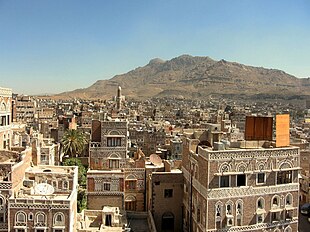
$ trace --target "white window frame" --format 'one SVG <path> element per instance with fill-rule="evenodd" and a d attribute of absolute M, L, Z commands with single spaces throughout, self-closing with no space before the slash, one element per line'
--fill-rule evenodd
<path fill-rule="evenodd" d="M 266 184 L 266 173 L 264 172 L 260 172 L 256 174 L 256 185 L 262 185 Z M 261 183 L 258 182 L 258 178 L 259 180 L 258 175 L 260 174 L 264 174 L 264 181 Z"/>

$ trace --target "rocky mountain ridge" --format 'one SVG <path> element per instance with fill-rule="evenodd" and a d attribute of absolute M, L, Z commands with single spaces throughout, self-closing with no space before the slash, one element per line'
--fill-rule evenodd
<path fill-rule="evenodd" d="M 148 64 L 143 67 L 139 67 L 124 74 L 115 76 L 108 80 L 99 80 L 89 87 L 84 89 L 80 89 L 60 94 L 59 96 L 79 98 L 95 98 L 108 99 L 115 95 L 118 86 L 122 86 L 123 94 L 130 98 L 138 98 L 143 99 L 153 97 L 160 97 L 203 98 L 212 95 L 241 95 L 251 96 L 259 94 L 285 96 L 310 95 L 310 78 L 298 78 L 283 71 L 275 69 L 268 69 L 260 67 L 254 67 L 224 60 L 216 61 L 208 57 L 195 57 L 188 55 L 183 55 L 167 61 L 162 60 L 158 58 L 152 59 Z"/>

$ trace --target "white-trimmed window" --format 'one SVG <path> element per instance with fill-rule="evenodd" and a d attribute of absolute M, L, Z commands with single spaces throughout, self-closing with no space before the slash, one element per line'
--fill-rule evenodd
<path fill-rule="evenodd" d="M 26 214 L 24 212 L 20 212 L 16 214 L 16 222 L 21 223 L 22 223 L 26 222 Z"/>
<path fill-rule="evenodd" d="M 265 207 L 265 202 L 264 198 L 260 197 L 257 201 L 257 209 L 264 209 Z"/>
<path fill-rule="evenodd" d="M 257 173 L 256 183 L 259 184 L 265 184 L 266 182 L 266 176 L 264 172 L 261 172 Z"/>
<path fill-rule="evenodd" d="M 287 207 L 288 206 L 292 206 L 293 204 L 293 198 L 291 193 L 288 193 L 285 198 L 285 206 Z"/>
<path fill-rule="evenodd" d="M 232 207 L 233 207 L 231 202 L 228 202 L 226 205 L 226 215 L 232 215 L 233 214 L 233 210 Z"/>
<path fill-rule="evenodd" d="M 33 213 L 31 211 L 28 215 L 28 219 L 29 221 L 33 221 Z"/>
<path fill-rule="evenodd" d="M 243 212 L 243 204 L 242 200 L 238 200 L 236 203 L 236 225 L 238 226 L 242 226 Z"/>
<path fill-rule="evenodd" d="M 65 226 L 65 218 L 63 213 L 59 212 L 54 215 L 54 221 L 53 219 L 54 226 Z"/>
<path fill-rule="evenodd" d="M 215 225 L 216 229 L 221 229 L 222 227 L 222 217 L 223 203 L 221 202 L 217 202 L 215 205 Z"/>
<path fill-rule="evenodd" d="M 274 208 L 279 208 L 280 206 L 280 197 L 278 196 L 274 196 L 272 199 L 271 203 L 271 207 Z"/>

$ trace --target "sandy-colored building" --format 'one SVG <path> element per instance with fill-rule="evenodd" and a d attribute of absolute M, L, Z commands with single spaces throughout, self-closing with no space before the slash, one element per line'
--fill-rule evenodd
<path fill-rule="evenodd" d="M 149 186 L 148 188 L 150 192 L 148 196 L 149 208 L 148 210 L 152 213 L 156 227 L 158 232 L 165 231 L 165 232 L 182 231 L 182 226 L 183 194 L 183 175 L 182 171 L 178 169 L 173 169 L 175 170 L 164 172 L 154 172 L 148 176 L 149 180 Z"/>
<path fill-rule="evenodd" d="M 11 145 L 12 132 L 11 128 L 12 114 L 12 90 L 8 88 L 4 88 L 0 87 L 0 150 L 6 149 L 10 149 Z"/>

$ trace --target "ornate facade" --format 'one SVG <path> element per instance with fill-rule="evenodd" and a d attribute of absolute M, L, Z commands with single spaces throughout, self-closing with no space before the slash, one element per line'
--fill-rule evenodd
<path fill-rule="evenodd" d="M 11 128 L 12 114 L 12 90 L 7 88 L 4 88 L 0 87 L 0 150 L 6 149 L 6 150 L 10 149 L 11 145 L 12 132 Z"/>
<path fill-rule="evenodd" d="M 89 159 L 90 169 L 87 173 L 87 200 L 89 209 L 101 210 L 105 206 L 112 206 L 131 211 L 144 211 L 145 174 L 144 161 L 142 166 L 137 165 L 135 161 L 129 158 L 127 154 L 128 140 L 128 125 L 127 121 L 113 120 L 115 121 L 94 121 L 92 128 L 92 141 L 90 144 L 90 154 Z"/>
<path fill-rule="evenodd" d="M 184 185 L 184 196 L 183 200 L 184 208 L 184 231 L 297 231 L 298 221 L 298 208 L 299 192 L 298 173 L 300 168 L 299 147 L 266 148 L 215 150 L 209 147 L 196 145 L 201 141 L 194 139 L 185 139 L 184 144 L 184 148 L 183 161 L 184 165 L 183 170 L 185 182 Z"/>

